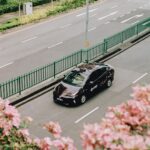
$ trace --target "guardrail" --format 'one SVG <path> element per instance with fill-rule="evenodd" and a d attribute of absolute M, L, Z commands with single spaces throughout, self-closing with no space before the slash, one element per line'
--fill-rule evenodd
<path fill-rule="evenodd" d="M 30 72 L 23 75 L 17 77 L 13 79 L 0 84 L 0 96 L 4 99 L 16 94 L 21 94 L 21 92 L 34 86 L 44 81 L 53 77 L 55 78 L 55 76 L 70 68 L 83 62 L 87 61 L 87 62 L 104 55 L 108 53 L 109 52 L 111 48 L 118 45 L 131 38 L 131 37 L 138 36 L 141 32 L 145 31 L 148 27 L 148 26 L 143 25 L 150 21 L 150 18 L 148 18 L 144 20 L 110 37 L 106 38 L 103 42 L 96 45 L 85 50 L 80 50 L 70 55 L 52 63 L 36 69 Z"/>

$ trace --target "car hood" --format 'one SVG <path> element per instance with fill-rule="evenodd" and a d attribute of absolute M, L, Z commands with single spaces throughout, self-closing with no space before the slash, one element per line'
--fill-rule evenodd
<path fill-rule="evenodd" d="M 55 91 L 58 96 L 67 97 L 71 97 L 77 93 L 78 93 L 81 88 L 82 87 L 78 87 L 67 84 L 63 82 L 62 82 L 56 87 Z"/>

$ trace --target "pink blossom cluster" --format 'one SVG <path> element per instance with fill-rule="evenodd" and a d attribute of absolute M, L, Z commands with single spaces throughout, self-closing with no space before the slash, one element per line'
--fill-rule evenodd
<path fill-rule="evenodd" d="M 149 150 L 150 148 L 150 86 L 142 87 L 137 86 L 133 88 L 133 92 L 132 97 L 134 98 L 130 100 L 115 107 L 109 107 L 107 112 L 101 123 L 91 124 L 84 125 L 84 129 L 81 134 L 82 142 L 84 150 L 93 150 L 97 148 L 99 149 L 112 150 Z"/>
<path fill-rule="evenodd" d="M 35 143 L 39 146 L 41 150 L 51 150 L 53 146 L 54 147 L 57 148 L 59 150 L 76 150 L 76 147 L 74 146 L 74 142 L 71 138 L 67 137 L 63 137 L 61 134 L 62 131 L 60 126 L 58 122 L 53 122 L 51 121 L 49 122 L 45 124 L 44 123 L 44 128 L 53 135 L 55 139 L 53 140 L 52 140 L 48 137 L 47 137 L 43 139 L 35 139 Z"/>
<path fill-rule="evenodd" d="M 15 107 L 10 105 L 8 101 L 3 101 L 5 100 L 0 99 L 0 145 L 0 149 L 11 149 L 18 150 L 27 149 L 46 150 L 50 150 L 54 148 L 55 148 L 59 150 L 76 150 L 74 143 L 72 139 L 68 137 L 65 137 L 61 136 L 61 132 L 62 132 L 61 128 L 58 122 L 53 122 L 51 121 L 45 124 L 44 123 L 44 128 L 48 130 L 54 137 L 54 139 L 53 140 L 48 137 L 41 139 L 38 138 L 34 139 L 31 138 L 29 132 L 27 128 L 27 126 L 32 120 L 32 118 L 31 117 L 27 117 L 21 122 L 19 113 Z M 9 144 L 9 148 L 8 147 Z"/>
<path fill-rule="evenodd" d="M 8 135 L 9 135 L 10 132 L 13 127 L 17 127 L 18 128 L 20 124 L 20 115 L 15 107 L 14 107 L 8 104 L 10 103 L 7 101 L 4 102 L 4 100 L 0 99 L 0 129 L 3 129 L 2 134 L 3 136 Z"/>

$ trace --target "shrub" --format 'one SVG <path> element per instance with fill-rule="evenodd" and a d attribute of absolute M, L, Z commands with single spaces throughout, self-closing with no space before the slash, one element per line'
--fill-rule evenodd
<path fill-rule="evenodd" d="M 7 0 L 0 0 L 0 4 L 2 4 L 2 5 L 7 3 Z"/>
<path fill-rule="evenodd" d="M 15 27 L 20 25 L 20 23 L 18 19 L 17 18 L 13 18 L 15 19 L 12 19 L 1 25 L 0 26 L 0 31 L 2 31 Z"/>
<path fill-rule="evenodd" d="M 1 25 L 0 26 L 0 31 L 4 31 L 4 30 L 8 29 L 21 25 L 36 21 L 47 17 L 48 16 L 50 16 L 55 15 L 60 13 L 65 12 L 68 10 L 76 8 L 84 5 L 85 4 L 85 0 L 63 0 L 65 1 L 61 1 L 56 3 L 55 4 L 53 8 L 49 6 L 49 7 L 39 10 L 35 11 L 32 15 L 27 15 L 21 16 L 21 17 L 17 19 L 11 20 L 8 22 L 6 22 Z M 15 2 L 13 2 L 11 6 L 13 7 L 8 7 L 8 5 L 0 6 L 0 14 L 3 13 L 7 12 L 9 9 L 13 10 L 17 10 L 18 8 L 18 4 L 15 0 Z M 95 1 L 97 0 L 93 0 L 91 1 Z M 17 4 L 17 8 L 16 6 Z"/>

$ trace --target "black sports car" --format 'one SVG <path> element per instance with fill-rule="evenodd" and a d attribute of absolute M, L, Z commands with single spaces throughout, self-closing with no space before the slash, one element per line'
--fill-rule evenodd
<path fill-rule="evenodd" d="M 110 87 L 112 84 L 113 79 L 114 81 L 114 70 L 111 66 L 104 64 L 96 63 L 92 63 L 90 64 L 84 64 L 74 69 L 67 75 L 64 78 L 55 88 L 53 94 L 54 102 L 65 105 L 77 105 L 85 103 L 87 99 L 89 94 L 93 94 L 91 93 L 96 89 L 100 87 Z"/>

